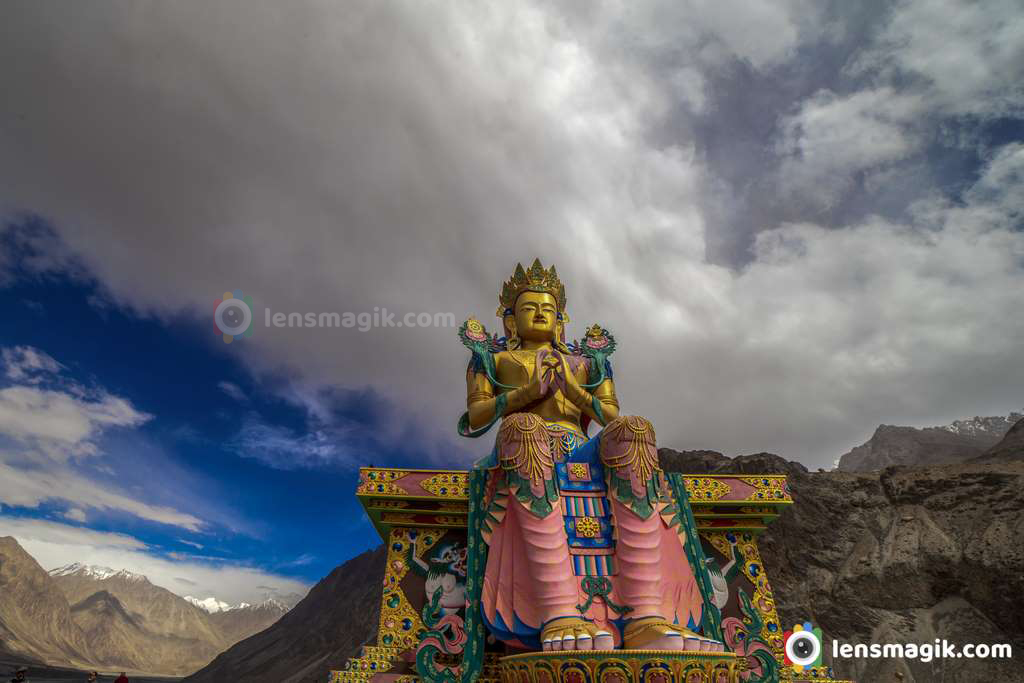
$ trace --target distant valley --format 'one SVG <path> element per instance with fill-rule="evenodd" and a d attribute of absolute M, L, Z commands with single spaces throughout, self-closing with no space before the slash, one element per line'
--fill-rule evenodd
<path fill-rule="evenodd" d="M 273 625 L 290 607 L 276 599 L 254 604 L 229 605 L 215 598 L 184 598 L 156 585 L 140 574 L 75 563 L 46 572 L 12 537 L 0 538 L 0 651 L 10 657 L 72 667 L 110 669 L 175 676 L 186 675 L 201 668 L 228 647 Z"/>

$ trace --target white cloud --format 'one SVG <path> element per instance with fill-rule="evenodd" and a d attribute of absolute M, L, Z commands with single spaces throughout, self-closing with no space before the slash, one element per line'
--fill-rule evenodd
<path fill-rule="evenodd" d="M 5 373 L 8 379 L 18 382 L 33 384 L 43 381 L 47 376 L 59 373 L 62 366 L 52 357 L 38 349 L 28 346 L 16 346 L 0 350 L 0 356 L 5 367 Z"/>
<path fill-rule="evenodd" d="M 230 603 L 256 602 L 267 596 L 305 593 L 309 586 L 304 582 L 224 560 L 215 561 L 199 560 L 187 555 L 180 555 L 181 560 L 169 560 L 156 554 L 154 549 L 128 535 L 95 531 L 43 520 L 0 516 L 0 535 L 11 535 L 47 570 L 75 562 L 127 570 L 144 575 L 153 583 L 179 595 L 192 594 L 213 595 Z"/>
<path fill-rule="evenodd" d="M 219 381 L 217 387 L 228 396 L 237 401 L 243 403 L 248 401 L 248 398 L 242 389 L 237 385 L 228 381 Z"/>
<path fill-rule="evenodd" d="M 778 0 L 769 2 L 751 3 L 740 0 L 698 0 L 684 3 L 665 2 L 663 6 L 676 6 L 677 19 L 701 27 L 704 39 L 719 41 L 730 54 L 749 61 L 759 67 L 771 66 L 789 58 L 800 43 L 801 32 L 818 26 L 820 19 L 820 6 L 813 2 Z M 653 11 L 646 27 L 663 26 L 662 30 L 675 32 L 678 28 L 664 22 L 664 17 Z"/>
<path fill-rule="evenodd" d="M 638 57 L 666 62 L 671 60 L 704 68 L 717 68 L 733 60 L 741 60 L 759 69 L 771 68 L 790 58 L 809 33 L 821 32 L 822 26 L 822 7 L 817 3 L 800 0 L 780 0 L 753 4 L 739 0 L 661 0 L 644 3 L 586 3 L 575 6 L 565 5 L 560 8 L 574 33 L 591 48 L 596 48 L 604 57 L 613 54 L 620 58 Z M 670 60 L 673 55 L 686 58 Z"/>
<path fill-rule="evenodd" d="M 616 378 L 624 410 L 653 417 L 663 445 L 736 451 L 772 450 L 825 465 L 884 421 L 938 423 L 1019 405 L 1020 376 L 1014 293 L 1020 291 L 1020 234 L 1007 229 L 1017 177 L 1000 171 L 1010 152 L 998 155 L 963 207 L 928 198 L 906 222 L 869 218 L 821 226 L 805 216 L 781 227 L 757 214 L 754 258 L 738 272 L 707 262 L 709 237 L 732 228 L 702 209 L 710 186 L 729 204 L 731 188 L 710 175 L 688 120 L 676 111 L 680 99 L 709 118 L 762 106 L 790 107 L 791 100 L 717 99 L 721 71 L 741 73 L 733 88 L 780 83 L 797 92 L 815 63 L 800 50 L 844 33 L 822 27 L 816 4 L 574 5 L 556 10 L 547 4 L 308 4 L 298 10 L 271 3 L 222 3 L 198 11 L 189 4 L 160 3 L 127 13 L 114 3 L 55 9 L 43 3 L 10 19 L 18 24 L 0 55 L 25 66 L 11 74 L 8 92 L 21 105 L 0 130 L 10 132 L 0 164 L 0 181 L 13 203 L 49 217 L 113 302 L 132 311 L 177 322 L 182 311 L 208 322 L 212 300 L 228 287 L 240 287 L 274 311 L 451 311 L 460 317 L 474 313 L 494 328 L 495 295 L 517 260 L 554 260 L 567 285 L 573 334 L 595 319 L 617 334 Z M 982 57 L 989 40 L 999 68 L 961 91 L 912 55 L 929 55 L 938 20 L 910 21 L 937 3 L 899 4 L 892 37 L 911 36 L 900 68 L 922 74 L 910 87 L 876 65 L 859 73 L 861 92 L 831 87 L 790 111 L 780 130 L 799 194 L 831 207 L 855 173 L 890 168 L 920 149 L 916 117 L 964 110 L 956 101 L 981 92 L 988 111 L 1005 110 L 1020 84 L 1016 17 L 1003 2 L 990 12 L 1006 25 L 989 26 L 984 3 L 969 7 L 971 31 L 949 37 L 953 47 Z M 257 329 L 252 337 L 218 350 L 242 359 L 258 375 L 284 373 L 300 385 L 374 388 L 395 405 L 393 433 L 416 445 L 448 437 L 463 405 L 465 354 L 448 329 L 350 331 Z M 317 422 L 309 435 L 256 426 L 280 454 L 308 464 L 349 452 L 352 443 L 319 438 Z M 755 165 L 773 147 L 768 128 L 736 166 Z M 735 112 L 716 111 L 718 101 L 737 103 Z M 439 457 L 460 457 L 448 440 Z M 463 442 L 461 448 L 478 452 L 485 444 Z M 38 83 L 56 84 L 40 99 Z"/>
<path fill-rule="evenodd" d="M 35 508 L 47 502 L 63 501 L 82 508 L 127 513 L 149 521 L 176 526 L 198 532 L 206 526 L 202 520 L 191 514 L 162 506 L 157 506 L 118 492 L 112 486 L 101 483 L 68 467 L 52 462 L 23 465 L 3 462 L 10 455 L 0 451 L 0 479 L 5 483 L 0 489 L 0 503 L 11 506 Z"/>
<path fill-rule="evenodd" d="M 281 567 L 287 568 L 290 567 L 299 567 L 308 565 L 315 561 L 316 557 L 311 554 L 305 553 L 300 555 L 292 560 L 281 563 Z"/>
<path fill-rule="evenodd" d="M 101 389 L 91 390 L 59 375 L 64 367 L 45 351 L 29 346 L 14 346 L 0 349 L 7 377 L 13 384 L 0 389 L 0 434 L 45 452 L 49 457 L 59 460 L 95 453 L 95 439 L 106 429 L 118 427 L 136 427 L 153 417 L 138 410 L 127 400 L 110 394 Z"/>
<path fill-rule="evenodd" d="M 679 100 L 687 104 L 693 111 L 698 112 L 704 110 L 707 98 L 705 90 L 706 86 L 705 80 L 699 70 L 691 67 L 681 67 L 671 77 L 670 82 Z"/>
<path fill-rule="evenodd" d="M 85 521 L 85 509 L 125 512 L 147 520 L 197 531 L 204 526 L 202 520 L 191 514 L 139 500 L 93 478 L 76 467 L 74 460 L 80 456 L 96 456 L 100 454 L 97 441 L 106 429 L 137 427 L 153 417 L 136 409 L 129 400 L 112 395 L 101 389 L 89 390 L 69 380 L 50 382 L 55 388 L 46 388 L 35 383 L 39 378 L 35 370 L 54 373 L 62 366 L 45 352 L 28 347 L 16 347 L 3 352 L 10 379 L 31 384 L 17 384 L 0 389 L 0 436 L 6 439 L 0 443 L 0 504 L 34 508 L 47 502 L 64 501 L 73 507 L 65 513 L 70 520 Z M 93 464 L 101 471 L 110 469 L 100 461 Z"/>
<path fill-rule="evenodd" d="M 246 421 L 233 441 L 226 446 L 242 457 L 256 459 L 273 468 L 280 469 L 316 468 L 328 465 L 341 464 L 357 467 L 359 463 L 352 460 L 344 442 L 337 432 L 329 433 L 323 429 L 296 432 L 285 427 L 270 424 L 254 416 Z"/>
<path fill-rule="evenodd" d="M 782 118 L 775 150 L 784 156 L 775 182 L 787 198 L 795 198 L 818 210 L 830 210 L 862 182 L 872 196 L 882 195 L 888 185 L 898 184 L 908 171 L 898 163 L 921 154 L 941 136 L 965 138 L 953 143 L 968 148 L 982 145 L 972 134 L 974 128 L 949 130 L 949 125 L 1024 114 L 1024 14 L 1015 0 L 980 3 L 961 0 L 916 0 L 897 3 L 876 34 L 854 53 L 844 71 L 861 88 L 845 94 L 822 90 L 800 102 L 796 112 Z M 924 170 L 928 168 L 928 158 L 916 157 Z"/>
<path fill-rule="evenodd" d="M 989 162 L 980 178 L 969 190 L 965 196 L 971 207 L 990 206 L 996 210 L 989 214 L 989 220 L 1003 220 L 1003 227 L 1012 228 L 1019 224 L 1024 213 L 1024 193 L 1019 191 L 1024 185 L 1024 144 L 1019 143 L 1006 145 L 998 150 Z"/>
<path fill-rule="evenodd" d="M 933 106 L 946 113 L 958 115 L 1001 116 L 1015 113 L 1019 115 L 1024 109 L 1024 13 L 1018 0 L 992 0 L 984 2 L 972 2 L 968 0 L 918 0 L 897 4 L 890 19 L 874 42 L 873 48 L 860 55 L 851 66 L 851 70 L 858 73 L 876 71 L 887 76 L 920 78 Z"/>
<path fill-rule="evenodd" d="M 60 273 L 75 279 L 84 278 L 85 274 L 64 242 L 54 232 L 37 230 L 38 223 L 18 221 L 0 223 L 0 286 L 8 285 L 17 275 L 34 275 Z M 19 208 L 4 198 L 0 198 L 0 212 L 6 216 L 22 219 L 26 217 Z"/>
<path fill-rule="evenodd" d="M 1011 173 L 1008 167 L 1024 168 L 1020 146 L 1013 146 L 996 157 L 960 207 L 938 197 L 917 204 L 914 221 L 903 225 L 876 218 L 836 231 L 809 224 L 788 225 L 762 233 L 757 240 L 757 258 L 736 282 L 737 313 L 748 322 L 740 345 L 777 373 L 764 389 L 786 405 L 802 405 L 811 396 L 822 402 L 807 415 L 834 425 L 839 432 L 852 414 L 880 415 L 879 404 L 894 419 L 914 423 L 936 409 L 945 417 L 955 415 L 962 394 L 981 396 L 990 414 L 997 414 L 1014 401 L 1012 385 L 1024 381 L 1024 373 L 1013 359 L 1024 331 L 1024 319 L 1006 314 L 1024 304 L 1024 235 L 1014 228 L 1020 206 L 1020 184 L 1002 184 L 998 193 L 981 197 L 980 189 Z M 723 368 L 722 382 L 742 384 L 733 374 L 753 371 L 751 365 Z M 751 395 L 732 406 L 751 416 L 760 400 Z M 807 424 L 807 418 L 792 416 L 790 425 Z"/>
<path fill-rule="evenodd" d="M 134 550 L 141 550 L 147 547 L 145 543 L 129 535 L 118 533 L 93 530 L 46 520 L 0 515 L 0 533 L 14 537 L 21 542 L 45 541 L 49 543 L 69 546 L 111 548 Z M 62 564 L 69 564 L 75 560 L 63 563 L 43 563 L 38 556 L 33 555 L 45 569 L 51 569 Z"/>
<path fill-rule="evenodd" d="M 81 508 L 70 508 L 62 514 L 67 519 L 83 523 L 87 522 L 87 515 Z"/>
<path fill-rule="evenodd" d="M 889 86 L 842 96 L 829 91 L 821 91 L 804 101 L 798 111 L 781 122 L 781 138 L 777 143 L 778 151 L 785 156 L 779 171 L 780 185 L 785 193 L 801 195 L 800 199 L 827 209 L 844 195 L 854 181 L 855 174 L 904 159 L 919 148 L 921 136 L 914 126 L 915 117 L 923 111 L 924 104 L 920 97 L 900 93 Z"/>
<path fill-rule="evenodd" d="M 94 439 L 104 430 L 111 427 L 134 427 L 148 421 L 152 416 L 137 410 L 128 400 L 104 393 L 94 397 L 85 397 L 68 391 L 44 389 L 33 386 L 11 386 L 0 390 L 0 433 L 30 445 L 37 445 L 58 458 L 95 453 Z"/>

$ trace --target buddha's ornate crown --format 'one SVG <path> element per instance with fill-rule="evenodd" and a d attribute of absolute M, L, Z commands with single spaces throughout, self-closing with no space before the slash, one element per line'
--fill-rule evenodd
<path fill-rule="evenodd" d="M 528 270 L 524 269 L 521 263 L 518 264 L 512 278 L 504 283 L 499 299 L 500 304 L 496 314 L 500 317 L 510 314 L 519 295 L 526 291 L 543 292 L 550 294 L 555 298 L 559 314 L 564 314 L 566 301 L 564 286 L 559 279 L 554 266 L 545 269 L 538 258 L 533 263 Z"/>

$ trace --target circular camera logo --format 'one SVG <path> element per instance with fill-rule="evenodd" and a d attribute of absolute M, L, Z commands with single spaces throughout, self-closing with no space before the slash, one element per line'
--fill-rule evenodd
<path fill-rule="evenodd" d="M 240 289 L 233 292 L 226 292 L 221 299 L 216 299 L 214 303 L 214 327 L 217 334 L 222 336 L 224 343 L 230 344 L 237 337 L 249 337 L 253 334 L 252 319 L 252 311 L 253 301 L 251 296 L 244 296 Z"/>
<path fill-rule="evenodd" d="M 822 631 L 818 628 L 813 628 L 811 622 L 795 625 L 792 631 L 785 631 L 784 636 L 785 664 L 792 667 L 798 674 L 805 669 L 821 666 L 822 658 Z"/>

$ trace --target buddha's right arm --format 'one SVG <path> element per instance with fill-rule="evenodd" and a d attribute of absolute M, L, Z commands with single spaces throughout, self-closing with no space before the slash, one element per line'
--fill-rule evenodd
<path fill-rule="evenodd" d="M 469 424 L 472 429 L 478 429 L 488 424 L 495 418 L 496 402 L 494 387 L 483 373 L 470 372 L 467 376 L 467 406 L 469 418 Z M 506 393 L 506 401 L 505 414 L 510 413 L 521 409 L 533 401 L 526 386 L 522 386 Z"/>

